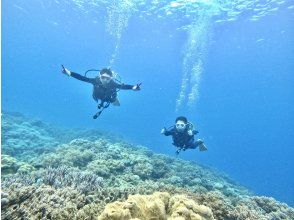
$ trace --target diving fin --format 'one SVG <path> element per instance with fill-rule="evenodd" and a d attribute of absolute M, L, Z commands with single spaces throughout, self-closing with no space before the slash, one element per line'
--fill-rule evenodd
<path fill-rule="evenodd" d="M 207 148 L 204 143 L 201 143 L 199 146 L 199 151 L 206 151 L 207 149 Z"/>
<path fill-rule="evenodd" d="M 93 117 L 93 119 L 96 119 L 101 115 L 102 111 L 100 111 L 96 113 Z"/>

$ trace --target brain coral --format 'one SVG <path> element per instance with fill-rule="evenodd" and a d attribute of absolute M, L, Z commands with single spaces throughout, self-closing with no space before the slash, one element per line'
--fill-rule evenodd
<path fill-rule="evenodd" d="M 199 205 L 194 201 L 190 199 L 183 195 L 178 195 L 172 196 L 168 193 L 164 192 L 156 192 L 151 195 L 132 195 L 124 202 L 117 202 L 111 203 L 107 205 L 102 213 L 98 218 L 98 220 L 126 220 L 133 219 L 148 220 L 152 219 L 153 220 L 183 220 L 187 219 L 194 220 L 213 220 L 214 218 L 211 209 L 203 205 Z"/>

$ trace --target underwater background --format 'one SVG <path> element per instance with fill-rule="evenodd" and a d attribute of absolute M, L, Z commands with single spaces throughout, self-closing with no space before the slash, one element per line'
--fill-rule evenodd
<path fill-rule="evenodd" d="M 218 1 L 214 0 L 184 1 L 143 1 L 139 0 L 87 1 L 3 0 L 2 5 L 2 111 L 17 112 L 52 123 L 61 127 L 74 128 L 78 127 L 91 128 L 120 135 L 124 140 L 145 146 L 154 152 L 174 156 L 175 149 L 170 140 L 160 134 L 161 127 L 173 125 L 176 116 L 185 115 L 199 130 L 198 138 L 203 138 L 209 150 L 204 153 L 194 150 L 181 153 L 178 157 L 220 170 L 242 185 L 252 190 L 255 194 L 269 196 L 293 206 L 294 202 L 293 147 L 294 125 L 294 74 L 294 33 L 293 29 L 294 7 L 293 1 L 270 0 L 250 1 Z M 121 91 L 119 95 L 122 106 L 109 108 L 96 121 L 91 118 L 97 109 L 96 104 L 91 96 L 92 86 L 61 74 L 61 64 L 73 71 L 83 74 L 88 69 L 110 66 L 122 77 L 123 82 L 133 84 L 142 82 L 141 92 Z"/>

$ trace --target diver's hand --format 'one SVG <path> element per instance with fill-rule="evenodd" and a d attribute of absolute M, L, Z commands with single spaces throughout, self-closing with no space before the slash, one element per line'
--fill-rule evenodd
<path fill-rule="evenodd" d="M 161 130 L 161 134 L 165 134 L 166 130 L 166 128 L 164 128 Z"/>
<path fill-rule="evenodd" d="M 141 83 L 138 84 L 132 87 L 132 90 L 137 91 L 141 90 L 140 85 L 141 87 Z"/>
<path fill-rule="evenodd" d="M 187 132 L 189 136 L 193 136 L 194 134 L 195 133 L 191 130 L 187 130 L 189 131 Z"/>
<path fill-rule="evenodd" d="M 67 75 L 70 76 L 71 74 L 71 72 L 62 65 L 62 73 Z"/>

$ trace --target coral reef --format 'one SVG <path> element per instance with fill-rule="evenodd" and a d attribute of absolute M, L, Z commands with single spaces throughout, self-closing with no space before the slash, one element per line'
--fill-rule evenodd
<path fill-rule="evenodd" d="M 56 187 L 54 188 L 72 187 L 79 191 L 80 192 L 86 194 L 89 192 L 95 191 L 100 189 L 103 185 L 103 178 L 99 177 L 93 173 L 89 171 L 82 171 L 65 167 L 52 168 L 48 167 L 50 168 L 45 169 L 44 173 L 39 174 L 40 177 L 37 182 L 52 186 Z"/>
<path fill-rule="evenodd" d="M 194 194 L 187 193 L 191 199 L 210 208 L 212 211 L 215 218 L 219 220 L 236 220 L 234 219 L 243 220 L 253 220 L 286 219 L 294 219 L 294 209 L 286 205 L 287 204 L 280 203 L 275 200 L 271 198 L 266 197 L 250 196 L 244 196 L 240 198 L 234 198 L 228 197 L 220 191 L 209 191 L 211 192 Z"/>
<path fill-rule="evenodd" d="M 212 220 L 214 219 L 212 211 L 206 206 L 197 204 L 196 202 L 188 198 L 184 195 L 178 195 L 170 196 L 170 194 L 165 192 L 157 192 L 151 195 L 132 195 L 124 202 L 116 202 L 107 204 L 104 210 L 98 218 L 98 220 L 117 220 L 140 219 L 145 220 L 149 219 L 160 220 L 178 220 L 182 219 L 201 220 Z"/>
<path fill-rule="evenodd" d="M 58 142 L 50 133 L 47 128 L 45 124 L 39 120 L 30 120 L 26 119 L 20 114 L 11 114 L 3 113 L 2 118 L 2 122 L 1 126 L 2 130 L 2 153 L 21 158 L 21 155 L 27 159 L 29 159 L 30 155 L 35 155 L 41 152 L 46 152 L 53 147 L 57 146 Z"/>
<path fill-rule="evenodd" d="M 2 154 L 1 157 L 1 167 L 2 175 L 4 175 L 16 173 L 29 173 L 31 172 L 36 169 L 31 165 L 25 162 L 21 162 L 19 161 L 15 158 L 9 155 Z"/>
<path fill-rule="evenodd" d="M 249 219 L 255 220 L 272 219 L 294 219 L 294 209 L 290 208 L 285 204 L 281 203 L 279 203 L 272 198 L 255 196 L 253 197 L 244 199 L 238 202 L 235 209 L 233 213 L 234 219 L 238 219 L 242 220 Z"/>
<path fill-rule="evenodd" d="M 82 207 L 86 204 L 85 196 L 81 194 L 77 191 L 69 187 L 60 189 L 56 189 L 50 186 L 46 185 L 42 185 L 38 186 L 35 185 L 31 186 L 27 186 L 14 189 L 16 190 L 9 191 L 8 201 L 6 205 L 2 209 L 2 219 L 69 219 L 73 219 L 78 209 Z"/>
<path fill-rule="evenodd" d="M 117 216 L 112 219 L 216 219 L 220 220 L 249 219 L 294 219 L 294 209 L 271 198 L 255 196 L 249 191 L 218 171 L 193 163 L 163 155 L 155 154 L 151 151 L 141 146 L 135 146 L 120 139 L 98 131 L 66 130 L 59 129 L 38 120 L 29 119 L 17 114 L 9 114 L 5 113 L 3 117 L 2 130 L 2 137 L 3 151 L 1 168 L 2 172 L 1 181 L 2 185 L 1 202 L 2 219 L 99 219 L 111 219 L 104 216 Z M 121 214 L 117 214 L 122 210 Z"/>
<path fill-rule="evenodd" d="M 103 139 L 99 139 L 93 142 L 88 140 L 76 139 L 67 144 L 63 144 L 51 152 L 43 155 L 39 157 L 39 161 L 34 163 L 41 167 L 51 167 L 66 166 L 75 167 L 79 169 L 85 169 L 94 173 L 99 176 L 105 178 L 107 185 L 111 187 L 136 185 L 143 181 L 150 180 L 163 183 L 169 185 L 186 188 L 194 192 L 204 192 L 216 189 L 220 189 L 231 197 L 250 194 L 246 189 L 236 184 L 231 181 L 227 181 L 225 177 L 217 172 L 186 161 L 168 157 L 163 155 L 158 155 L 154 154 L 145 148 L 137 148 L 125 142 L 111 143 Z"/>
<path fill-rule="evenodd" d="M 183 195 L 178 195 L 174 196 L 170 199 L 168 209 L 168 213 L 170 214 L 170 218 L 167 219 L 180 219 L 203 220 L 212 220 L 214 219 L 212 210 L 209 207 L 202 205 L 197 204 L 194 200 L 190 199 Z"/>
<path fill-rule="evenodd" d="M 38 119 L 33 119 L 26 117 L 19 113 L 14 113 L 2 112 L 2 122 L 1 126 L 2 132 L 2 137 L 1 141 L 2 147 L 2 153 L 15 157 L 20 160 L 24 162 L 31 162 L 31 159 L 45 153 L 50 152 L 60 144 L 62 143 L 66 143 L 76 138 L 81 138 L 89 140 L 95 140 L 99 138 L 103 138 L 109 141 L 118 141 L 122 139 L 116 135 L 112 134 L 108 132 L 102 132 L 98 130 L 74 129 L 62 129 L 49 124 L 45 123 Z"/>
<path fill-rule="evenodd" d="M 89 171 L 81 171 L 77 169 L 63 166 L 64 167 L 53 168 L 49 167 L 45 169 L 42 169 L 36 172 L 34 172 L 29 175 L 22 174 L 5 177 L 3 178 L 2 187 L 7 188 L 15 186 L 21 187 L 22 186 L 29 186 L 36 183 L 37 185 L 43 184 L 51 186 L 55 188 L 60 188 L 71 187 L 84 194 L 98 190 L 103 186 L 103 178 L 98 176 L 93 173 Z"/>

